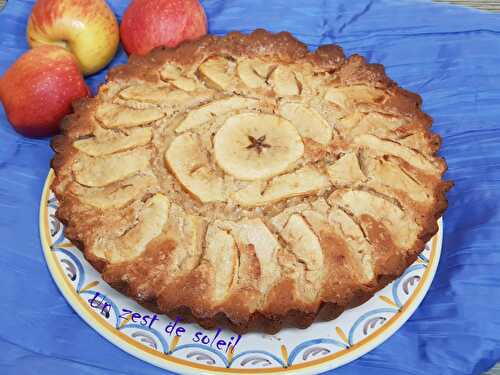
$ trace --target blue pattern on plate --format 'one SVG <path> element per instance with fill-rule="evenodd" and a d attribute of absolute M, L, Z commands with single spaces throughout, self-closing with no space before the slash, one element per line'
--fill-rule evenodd
<path fill-rule="evenodd" d="M 385 343 L 356 361 L 336 370 L 335 374 L 352 374 L 368 372 L 372 374 L 479 374 L 500 359 L 500 240 L 500 89 L 500 16 L 457 7 L 434 5 L 426 1 L 310 0 L 207 0 L 202 2 L 208 12 L 210 32 L 220 34 L 233 30 L 249 31 L 257 27 L 264 27 L 274 31 L 288 30 L 313 48 L 322 43 L 338 42 L 350 53 L 358 52 L 373 62 L 383 63 L 391 77 L 407 89 L 418 92 L 424 97 L 424 109 L 435 118 L 434 130 L 444 137 L 442 152 L 449 164 L 448 177 L 457 183 L 449 195 L 450 207 L 446 214 L 443 253 L 439 269 L 428 296 L 410 320 Z M 0 350 L 0 374 L 21 374 L 162 374 L 166 372 L 126 354 L 93 331 L 73 312 L 52 281 L 40 248 L 37 228 L 39 199 L 52 154 L 46 139 L 32 140 L 17 135 L 8 125 L 4 112 L 0 109 L 0 203 L 1 207 L 0 226 L 0 282 L 2 286 Z M 27 47 L 24 30 L 33 0 L 11 0 L 0 13 L 0 75 Z M 112 8 L 122 15 L 128 1 L 112 0 Z M 104 79 L 102 73 L 88 79 L 94 88 Z M 126 61 L 121 51 L 113 63 Z"/>

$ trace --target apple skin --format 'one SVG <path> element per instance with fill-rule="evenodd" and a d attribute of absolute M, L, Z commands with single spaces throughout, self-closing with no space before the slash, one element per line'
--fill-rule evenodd
<path fill-rule="evenodd" d="M 72 102 L 77 99 L 89 96 L 90 91 L 83 78 L 77 60 L 70 52 L 63 48 L 55 46 L 42 46 L 28 51 L 19 58 L 5 73 L 0 79 L 0 100 L 3 104 L 8 118 L 14 129 L 25 136 L 34 137 L 41 137 L 51 135 L 58 131 L 60 120 L 72 111 Z"/>
<path fill-rule="evenodd" d="M 79 62 L 83 73 L 89 75 L 99 71 L 109 63 L 116 53 L 119 42 L 119 28 L 115 15 L 104 0 L 38 0 L 34 6 L 28 22 L 27 31 L 28 43 L 32 48 L 47 44 L 60 46 L 68 49 L 75 55 Z"/>
<path fill-rule="evenodd" d="M 121 39 L 124 47 L 128 54 L 144 55 L 154 48 L 160 46 L 175 47 L 182 42 L 186 40 L 193 40 L 199 38 L 207 33 L 207 20 L 205 12 L 198 0 L 133 0 L 125 12 L 122 21 L 120 29 Z"/>

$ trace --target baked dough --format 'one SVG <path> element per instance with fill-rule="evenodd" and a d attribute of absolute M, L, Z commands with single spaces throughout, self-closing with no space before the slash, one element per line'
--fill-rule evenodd
<path fill-rule="evenodd" d="M 382 65 L 369 64 L 360 56 L 345 57 L 339 46 L 325 45 L 312 52 L 288 33 L 273 34 L 259 29 L 249 35 L 233 32 L 224 37 L 208 36 L 173 49 L 159 48 L 144 57 L 132 56 L 128 64 L 112 69 L 96 97 L 75 103 L 75 112 L 63 121 L 62 134 L 53 139 L 55 180 L 52 187 L 60 203 L 57 215 L 65 225 L 66 236 L 76 244 L 108 283 L 146 306 L 165 314 L 191 316 L 205 328 L 227 323 L 238 332 L 260 328 L 274 333 L 284 325 L 307 327 L 323 311 L 322 318 L 331 319 L 347 308 L 360 304 L 397 277 L 411 264 L 438 229 L 436 222 L 447 206 L 445 194 L 452 184 L 442 179 L 447 163 L 436 155 L 442 140 L 430 130 L 432 119 L 421 111 L 421 97 L 399 87 L 385 75 Z"/>

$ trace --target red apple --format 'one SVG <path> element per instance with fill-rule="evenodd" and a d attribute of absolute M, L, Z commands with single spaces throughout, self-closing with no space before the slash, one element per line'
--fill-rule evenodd
<path fill-rule="evenodd" d="M 88 75 L 98 71 L 108 64 L 115 54 L 119 43 L 119 28 L 115 15 L 104 0 L 37 0 L 28 22 L 27 33 L 28 41 L 31 47 L 35 47 L 48 44 L 61 46 L 71 51 L 77 58 L 84 74 Z"/>
<path fill-rule="evenodd" d="M 34 137 L 48 136 L 56 132 L 61 119 L 72 111 L 71 103 L 75 100 L 89 95 L 90 91 L 84 80 L 76 58 L 69 52 L 63 48 L 54 46 L 43 46 L 31 50 L 20 57 L 6 72 L 0 79 L 0 100 L 3 104 L 8 118 L 15 130 L 24 135 Z"/>
<path fill-rule="evenodd" d="M 198 0 L 133 0 L 125 12 L 122 20 L 120 32 L 122 42 L 127 53 L 132 54 L 144 55 L 154 48 L 160 46 L 175 47 L 183 41 L 197 39 L 207 33 L 207 19 L 203 8 Z"/>

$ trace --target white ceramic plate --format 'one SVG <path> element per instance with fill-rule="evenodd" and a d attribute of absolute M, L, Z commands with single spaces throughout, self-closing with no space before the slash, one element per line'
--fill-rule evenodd
<path fill-rule="evenodd" d="M 43 249 L 50 271 L 58 287 L 74 309 L 90 326 L 114 344 L 131 354 L 154 365 L 182 374 L 265 373 L 313 374 L 335 368 L 352 361 L 378 346 L 401 327 L 416 309 L 426 293 L 435 274 L 441 251 L 442 221 L 438 221 L 440 230 L 428 244 L 416 262 L 408 268 L 402 276 L 376 294 L 363 305 L 347 311 L 333 321 L 315 323 L 306 329 L 285 329 L 274 335 L 255 333 L 246 334 L 240 337 L 228 330 L 215 331 L 205 330 L 195 324 L 178 323 L 170 335 L 166 329 L 172 321 L 167 316 L 159 316 L 154 320 L 154 314 L 113 289 L 102 280 L 100 274 L 86 261 L 81 252 L 64 237 L 63 226 L 55 217 L 57 202 L 49 188 L 53 177 L 52 171 L 47 179 L 40 205 L 40 232 Z"/>

